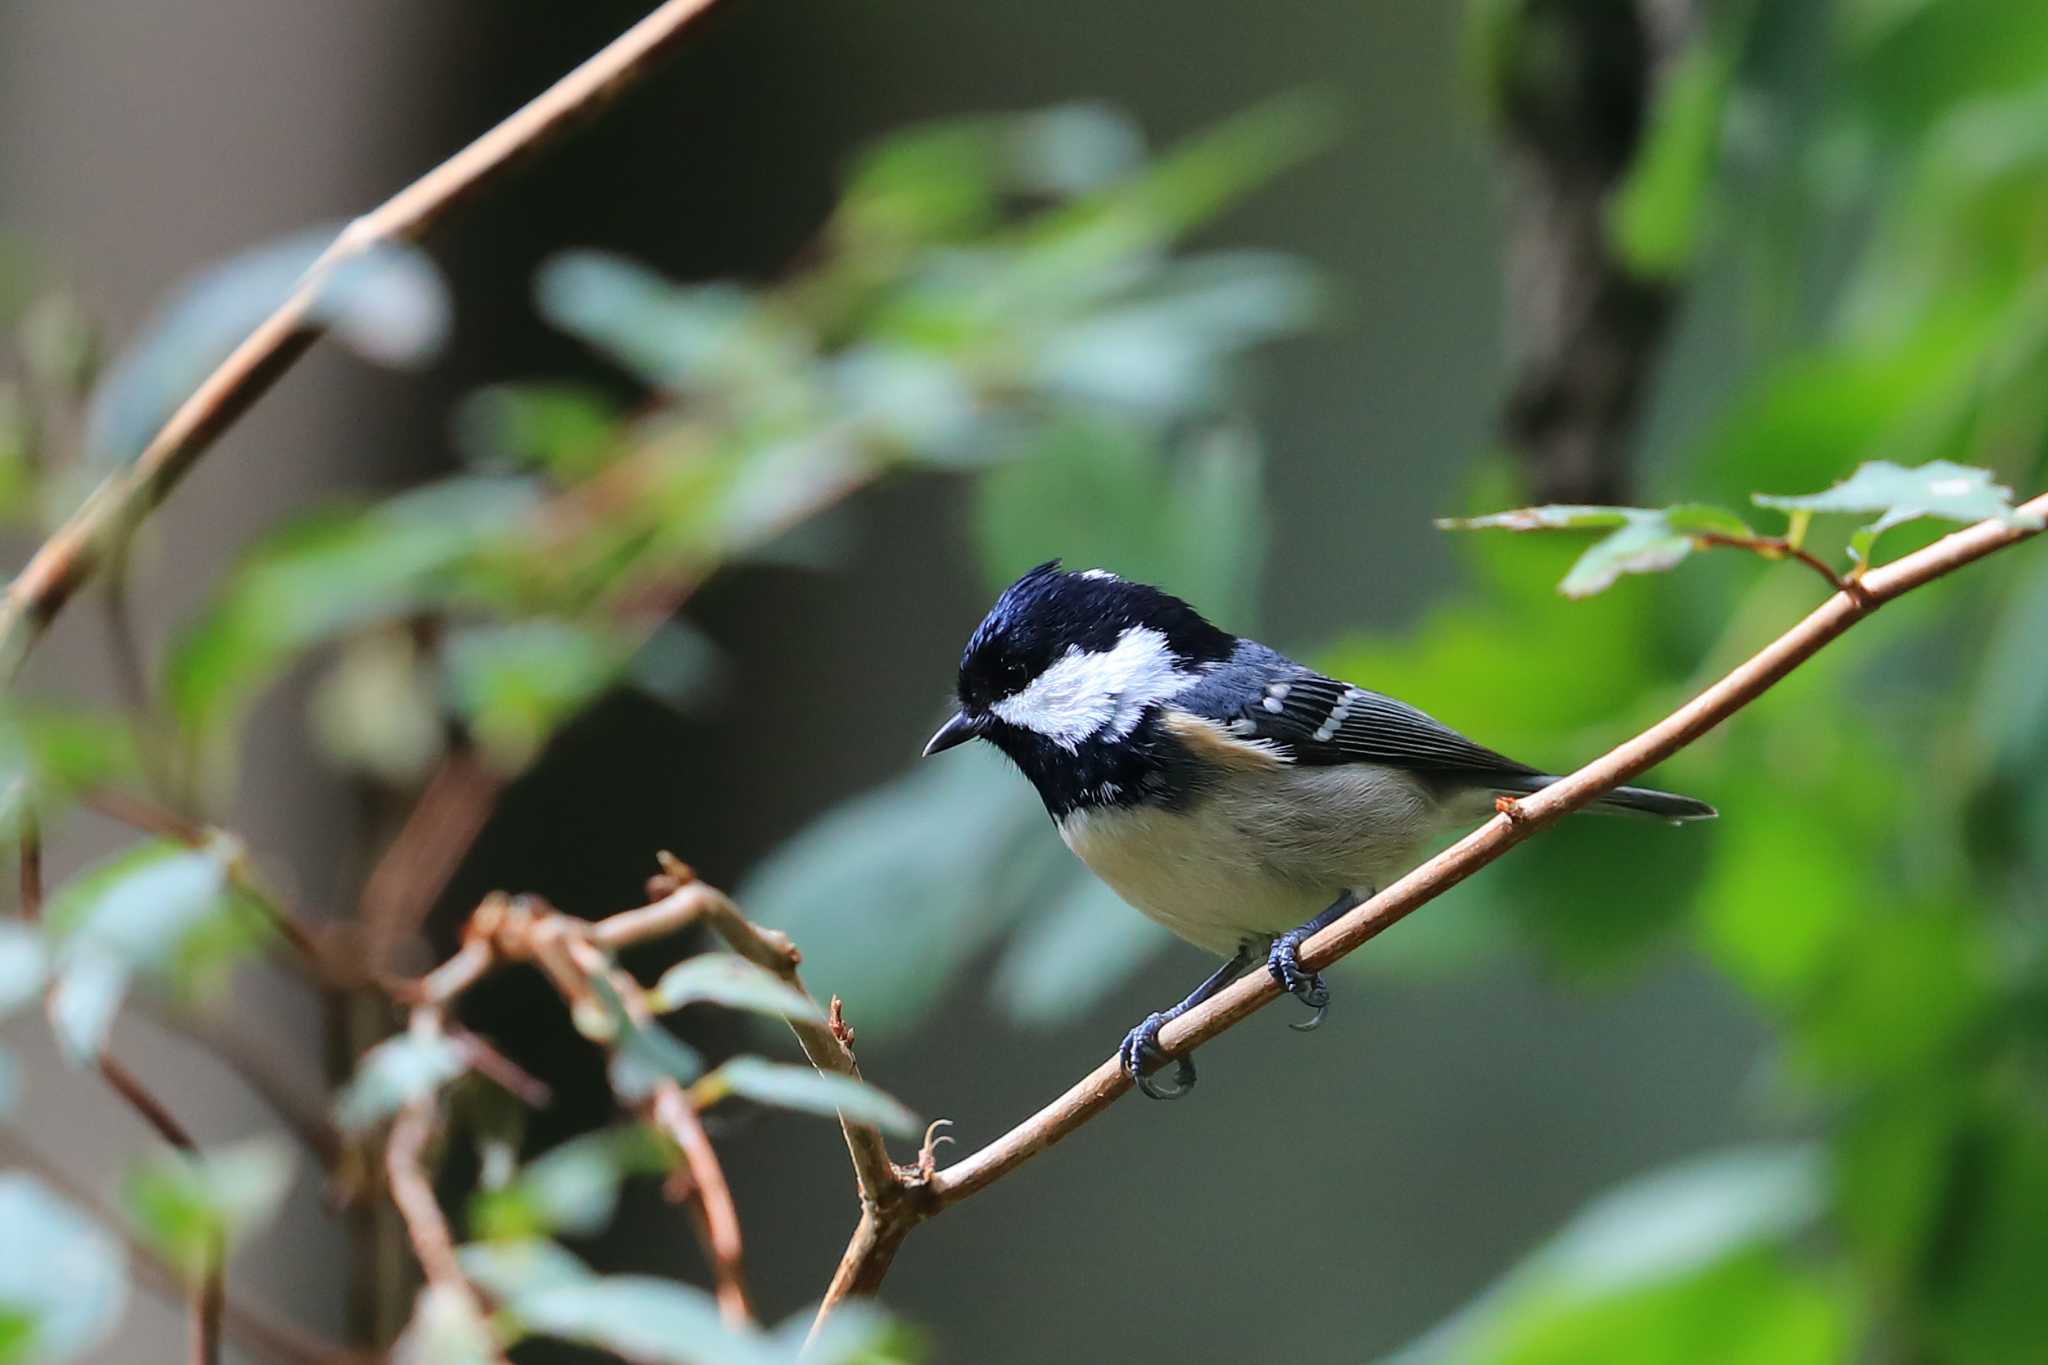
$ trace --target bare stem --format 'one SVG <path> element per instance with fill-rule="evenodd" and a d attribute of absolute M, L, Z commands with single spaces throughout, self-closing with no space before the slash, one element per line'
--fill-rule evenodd
<path fill-rule="evenodd" d="M 460 1266 L 450 1228 L 436 1198 L 424 1162 L 436 1121 L 430 1100 L 407 1105 L 395 1119 L 386 1146 L 386 1170 L 391 1196 L 403 1219 L 416 1256 L 430 1284 L 454 1289 L 475 1298 L 475 1293 Z"/>
<path fill-rule="evenodd" d="M 1835 591 L 1857 597 L 1862 595 L 1862 580 L 1841 575 L 1823 560 L 1786 538 L 1750 536 L 1742 537 L 1713 533 L 1698 533 L 1691 538 L 1700 546 L 1744 549 L 1771 558 L 1791 558 L 1811 569 L 1823 578 Z"/>
<path fill-rule="evenodd" d="M 2036 532 L 1998 519 L 1973 524 L 1860 578 L 1860 591 L 1840 591 L 1767 646 L 1660 722 L 1573 773 L 1533 794 L 1514 800 L 1493 819 L 1314 936 L 1301 949 L 1302 966 L 1315 972 L 1326 968 L 1522 842 L 1690 744 L 1747 705 L 1877 607 Z M 1041 1110 L 977 1151 L 932 1174 L 918 1185 L 919 1203 L 893 1241 L 865 1210 L 819 1312 L 819 1322 L 848 1293 L 873 1293 L 909 1226 L 968 1198 L 1008 1175 L 1091 1120 L 1133 1087 L 1118 1058 L 1111 1056 Z M 1164 1027 L 1158 1043 L 1169 1056 L 1184 1053 L 1226 1031 L 1280 996 L 1269 974 L 1255 971 Z M 2019 509 L 2037 519 L 2048 514 L 2048 493 Z"/>
<path fill-rule="evenodd" d="M 225 1298 L 223 1263 L 225 1250 L 217 1236 L 206 1250 L 206 1263 L 193 1289 L 189 1358 L 194 1365 L 217 1365 L 220 1356 L 221 1322 Z M 197 1141 L 162 1101 L 109 1052 L 102 1051 L 98 1059 L 98 1070 L 110 1087 L 169 1145 L 191 1157 L 200 1154 Z"/>
<path fill-rule="evenodd" d="M 710 1256 L 720 1313 L 728 1323 L 739 1327 L 754 1321 L 746 1289 L 742 1242 L 736 1207 L 723 1171 L 701 1122 L 679 1085 L 669 1079 L 658 1084 L 648 1108 L 648 1118 L 681 1149 L 703 1215 L 703 1236 Z"/>
<path fill-rule="evenodd" d="M 294 293 L 250 333 L 169 419 L 135 460 L 107 478 L 62 527 L 43 544 L 0 599 L 0 676 L 14 678 L 41 634 L 117 543 L 158 505 L 206 450 L 317 341 L 325 329 L 314 314 L 322 291 L 337 269 L 387 244 L 417 240 L 454 208 L 535 150 L 605 106 L 675 48 L 691 21 L 710 8 L 714 0 L 669 0 L 519 110 L 376 209 L 351 223 L 308 272 Z"/>

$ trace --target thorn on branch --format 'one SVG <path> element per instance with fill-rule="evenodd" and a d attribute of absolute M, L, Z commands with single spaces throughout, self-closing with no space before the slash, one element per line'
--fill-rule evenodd
<path fill-rule="evenodd" d="M 946 1118 L 937 1118 L 929 1125 L 920 1148 L 919 1157 L 915 1170 L 917 1178 L 921 1181 L 930 1179 L 936 1169 L 936 1150 L 939 1145 L 954 1142 L 954 1138 L 940 1132 L 941 1128 L 953 1126 L 953 1121 Z"/>

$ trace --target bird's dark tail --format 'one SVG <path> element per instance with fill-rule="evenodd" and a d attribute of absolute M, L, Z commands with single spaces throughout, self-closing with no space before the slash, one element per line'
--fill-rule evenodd
<path fill-rule="evenodd" d="M 1624 786 L 1606 793 L 1595 802 L 1592 809 L 1596 811 L 1643 815 L 1678 822 L 1716 818 L 1718 812 L 1711 805 L 1693 798 L 1652 789 Z M 1559 780 L 1553 775 L 1533 775 L 1526 778 L 1508 778 L 1500 782 L 1500 790 L 1515 795 L 1531 794 Z"/>

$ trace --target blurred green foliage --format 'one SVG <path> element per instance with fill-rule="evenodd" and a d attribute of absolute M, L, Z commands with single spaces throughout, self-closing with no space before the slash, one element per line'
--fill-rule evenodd
<path fill-rule="evenodd" d="M 539 312 L 623 371 L 641 399 L 551 382 L 490 387 L 465 403 L 455 427 L 468 467 L 437 483 L 297 517 L 252 545 L 115 712 L 9 706 L 0 713 L 0 801 L 23 833 L 64 820 L 82 800 L 143 786 L 162 806 L 204 816 L 234 794 L 248 709 L 286 673 L 314 664 L 310 730 L 338 767 L 398 796 L 414 794 L 457 751 L 509 779 L 531 764 L 561 727 L 605 692 L 630 685 L 688 706 L 718 663 L 677 610 L 706 577 L 735 561 L 815 556 L 790 534 L 859 489 L 899 471 L 936 470 L 976 477 L 978 538 L 996 578 L 1041 558 L 1044 525 L 1067 524 L 1066 553 L 1120 560 L 1249 610 L 1260 548 L 1257 445 L 1232 416 L 1232 362 L 1245 349 L 1311 319 L 1319 286 L 1298 263 L 1252 252 L 1183 254 L 1178 239 L 1320 143 L 1327 119 L 1315 101 L 1287 99 L 1153 158 L 1130 122 L 1099 106 L 955 121 L 910 130 L 858 158 L 839 204 L 795 269 L 772 285 L 681 284 L 599 251 L 566 252 L 535 283 Z M 486 1361 L 526 1334 L 559 1337 L 646 1360 L 795 1361 L 809 1314 L 770 1332 L 736 1332 L 704 1291 L 680 1282 L 594 1274 L 551 1239 L 599 1232 L 629 1179 L 670 1174 L 679 1154 L 643 1130 L 601 1130 L 521 1161 L 518 1129 L 471 1044 L 427 1014 L 363 1055 L 332 1109 L 352 1143 L 419 1106 L 459 1117 L 486 1156 L 463 1254 L 497 1311 L 437 1289 L 419 1299 L 402 1358 Z M 94 465 L 131 458 L 249 327 L 297 287 L 329 234 L 307 232 L 200 273 L 110 362 L 68 293 L 30 288 L 11 307 L 24 381 L 0 387 L 0 513 L 47 528 L 80 497 Z M 232 837 L 136 845 L 56 890 L 39 925 L 0 926 L 0 1006 L 18 1009 L 46 991 L 51 1023 L 73 1064 L 91 1064 L 133 990 L 197 1000 L 263 945 L 275 906 Z M 686 958 L 646 991 L 622 974 L 596 974 L 571 1019 L 610 1054 L 609 1080 L 623 1107 L 637 1112 L 660 1084 L 680 1085 L 693 1109 L 736 1101 L 865 1122 L 913 1139 L 923 1122 L 864 1082 L 742 1054 L 714 1066 L 651 1017 L 704 1004 L 775 1017 L 816 1016 L 808 998 L 736 956 Z M 193 1276 L 274 1210 L 291 1170 L 260 1143 L 140 1165 L 125 1186 L 124 1213 L 162 1260 Z M 956 877 L 898 875 L 933 846 L 922 788 L 813 840 L 840 886 L 863 858 L 924 907 L 930 984 L 1004 926 L 960 913 Z M 424 255 L 393 249 L 352 264 L 323 283 L 312 314 L 373 361 L 412 363 L 428 355 L 447 326 L 445 289 Z M 1006 847 L 1032 864 L 1007 907 L 1077 904 L 1080 879 L 1027 846 L 1010 787 L 969 766 L 966 786 L 938 787 L 968 857 Z M 0 1272 L 0 1358 L 67 1359 L 91 1343 L 57 1308 L 80 1263 Z M 842 1309 L 806 1360 L 902 1360 L 918 1349 L 877 1311 Z M 1004 989 L 1024 1010 L 1046 1010 L 1058 990 L 1026 946 Z M 788 928 L 832 901 L 784 864 Z M 18 1234 L 53 1245 L 71 1235 L 58 1212 L 26 1211 Z M 820 933 L 813 964 L 841 977 L 849 935 Z"/>
<path fill-rule="evenodd" d="M 1253 252 L 1185 253 L 1183 236 L 1318 144 L 1324 115 L 1299 100 L 1265 108 L 1156 158 L 1117 115 L 1092 106 L 915 128 L 862 156 L 810 252 L 774 284 L 678 283 L 600 251 L 562 255 L 536 281 L 540 311 L 628 377 L 605 390 L 543 381 L 484 389 L 458 415 L 466 469 L 437 484 L 307 516 L 256 543 L 169 648 L 138 716 L 11 704 L 0 717 L 0 815 L 56 822 L 83 793 L 141 781 L 202 810 L 227 800 L 249 705 L 291 668 L 316 667 L 313 731 L 338 767 L 407 793 L 458 748 L 514 777 L 595 697 L 631 685 L 689 706 L 718 662 L 676 609 L 724 566 L 814 553 L 791 533 L 879 478 L 921 471 L 973 480 L 971 531 L 990 590 L 1052 554 L 1169 584 L 1236 631 L 1254 631 L 1264 544 L 1259 443 L 1236 412 L 1237 357 L 1314 319 L 1319 283 L 1296 263 Z M 2038 1290 L 2048 1259 L 2048 800 L 2048 690 L 2042 676 L 2048 569 L 2022 551 L 1886 608 L 1668 767 L 1667 780 L 1722 807 L 1714 829 L 1632 829 L 1624 846 L 1589 821 L 1550 833 L 1355 957 L 1347 971 L 1444 975 L 1523 953 L 1565 980 L 1609 980 L 1674 950 L 1698 954 L 1776 1028 L 1766 1118 L 1812 1132 L 1810 1145 L 1733 1151 L 1646 1176 L 1594 1204 L 1403 1362 L 2003 1362 L 2045 1359 Z M 1659 578 L 1706 534 L 1748 535 L 1753 496 L 1820 554 L 1870 556 L 1894 509 L 1972 517 L 2007 510 L 1991 486 L 2042 487 L 2048 426 L 2048 31 L 2033 0 L 1842 0 L 1818 23 L 1806 7 L 1730 4 L 1684 55 L 1605 223 L 1632 268 L 1661 279 L 1740 279 L 1755 363 L 1654 475 L 1644 509 L 1548 509 L 1536 521 L 1609 531 L 1590 551 L 1570 537 L 1460 537 L 1461 588 L 1405 631 L 1308 642 L 1327 671 L 1417 702 L 1488 743 L 1560 769 L 1642 728 L 1811 606 L 1818 586 L 1801 570 L 1717 556 Z M 862 1029 L 904 1029 L 979 963 L 1015 1020 L 1058 1021 L 1113 992 L 1164 939 L 1069 860 L 1025 785 L 985 754 L 911 772 L 823 815 L 739 889 L 748 912 L 793 934 L 814 984 L 854 1000 Z M 659 1359 L 794 1360 L 804 1320 L 735 1338 L 691 1285 L 595 1273 L 556 1242 L 608 1222 L 626 1182 L 663 1175 L 674 1155 L 640 1129 L 601 1130 L 528 1158 L 480 1121 L 484 1160 L 462 1260 L 501 1312 L 429 1291 L 407 1335 L 415 1359 L 481 1360 L 527 1332 Z M 47 527 L 81 492 L 55 435 L 76 426 L 97 460 L 127 459 L 244 326 L 291 287 L 312 249 L 296 238 L 210 271 L 112 363 L 68 294 L 0 286 L 20 363 L 0 381 L 0 519 Z M 43 926 L 0 924 L 0 1012 L 42 995 L 74 1061 L 90 1060 L 131 988 L 192 995 L 264 941 L 245 859 L 224 842 L 143 845 L 61 888 Z M 30 1179 L 0 1175 L 0 1361 L 72 1358 L 96 1344 L 126 1293 L 118 1244 Z M 889 1097 L 748 1056 L 715 1067 L 611 994 L 578 1012 L 629 1105 L 661 1077 L 719 1096 L 915 1127 Z M 261 1221 L 283 1182 L 268 1157 L 237 1151 L 137 1171 L 128 1213 L 172 1261 Z M 431 266 L 407 253 L 337 280 L 320 314 L 376 359 L 417 359 L 438 339 L 445 304 Z M 424 1031 L 373 1048 L 337 1101 L 342 1126 L 366 1132 L 409 1104 L 445 1101 L 466 1115 L 483 1085 L 455 1040 Z M 646 1005 L 796 1013 L 780 984 L 702 957 L 662 978 Z M 1528 72 L 1531 0 L 1492 0 L 1471 10 L 1482 94 Z M 876 1315 L 843 1311 L 815 1359 L 899 1358 L 915 1350 Z M 1505 461 L 1483 460 L 1458 512 L 1517 504 Z M 1785 62 L 1782 47 L 1816 42 L 1824 62 Z"/>

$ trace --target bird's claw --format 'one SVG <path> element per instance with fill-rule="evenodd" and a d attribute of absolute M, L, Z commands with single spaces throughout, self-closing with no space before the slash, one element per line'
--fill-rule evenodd
<path fill-rule="evenodd" d="M 1279 986 L 1316 1012 L 1307 1022 L 1291 1024 L 1290 1028 L 1302 1032 L 1312 1031 L 1320 1026 L 1327 1012 L 1331 997 L 1329 988 L 1319 973 L 1307 972 L 1301 968 L 1298 957 L 1299 948 L 1308 936 L 1296 930 L 1276 938 L 1269 952 L 1267 969 Z"/>
<path fill-rule="evenodd" d="M 1158 1034 L 1170 1016 L 1160 1012 L 1155 1012 L 1127 1033 L 1119 1050 L 1122 1066 L 1140 1091 L 1149 1098 L 1160 1100 L 1178 1099 L 1188 1093 L 1196 1083 L 1196 1072 L 1191 1058 L 1184 1056 L 1170 1058 L 1158 1044 Z M 1170 1059 L 1174 1065 L 1172 1086 L 1161 1084 L 1149 1073 L 1165 1065 Z"/>

